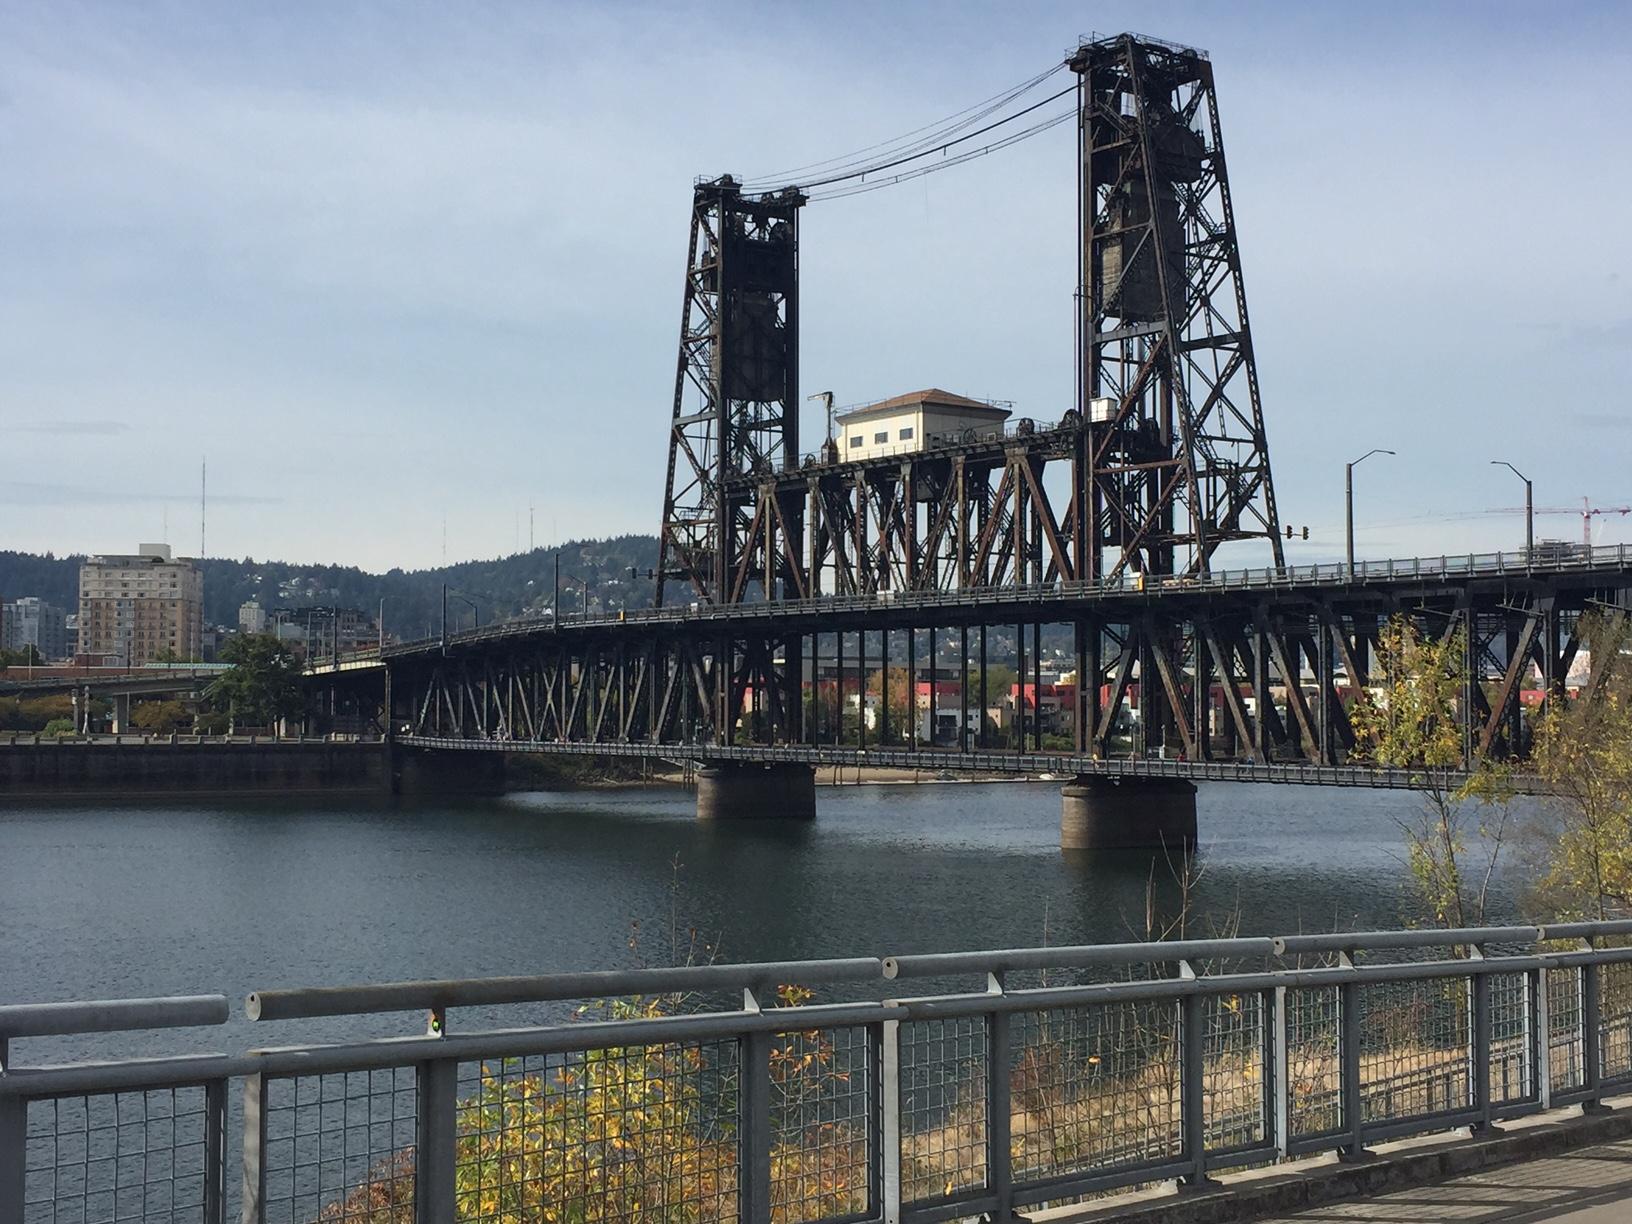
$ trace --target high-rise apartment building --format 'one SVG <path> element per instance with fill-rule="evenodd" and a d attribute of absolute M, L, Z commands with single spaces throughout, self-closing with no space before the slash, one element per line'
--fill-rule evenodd
<path fill-rule="evenodd" d="M 67 657 L 66 616 L 64 610 L 34 597 L 25 597 L 6 604 L 0 620 L 0 648 L 12 651 L 21 651 L 32 645 L 43 659 L 52 660 Z"/>
<path fill-rule="evenodd" d="M 202 630 L 202 577 L 191 559 L 173 559 L 168 545 L 141 544 L 137 555 L 90 556 L 80 569 L 79 654 L 117 657 L 134 666 L 164 657 L 186 660 L 200 658 Z"/>

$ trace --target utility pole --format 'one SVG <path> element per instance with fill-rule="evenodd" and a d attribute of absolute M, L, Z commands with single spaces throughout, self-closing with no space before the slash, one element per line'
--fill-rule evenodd
<path fill-rule="evenodd" d="M 555 624 L 559 624 L 561 618 L 560 597 L 560 553 L 558 548 L 554 554 L 553 569 L 552 620 Z"/>

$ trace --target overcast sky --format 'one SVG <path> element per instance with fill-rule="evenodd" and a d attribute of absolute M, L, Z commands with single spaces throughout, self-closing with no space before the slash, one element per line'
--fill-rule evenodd
<path fill-rule="evenodd" d="M 529 503 L 539 540 L 655 529 L 660 510 L 691 186 L 697 174 L 758 174 L 863 147 L 960 110 L 1049 66 L 1086 31 L 1131 28 L 1210 49 L 1215 70 L 1282 520 L 1312 529 L 1292 560 L 1326 559 L 1342 552 L 1342 463 L 1377 445 L 1395 449 L 1357 472 L 1360 551 L 1381 557 L 1520 544 L 1522 518 L 1480 513 L 1522 504 L 1522 485 L 1488 459 L 1509 459 L 1535 479 L 1538 506 L 1632 505 L 1632 126 L 1632 5 L 1606 4 L 702 4 L 32 4 L 0 0 L 0 548 L 114 551 L 167 534 L 179 551 L 197 551 L 199 460 L 208 456 L 210 554 L 425 567 L 448 560 L 504 554 L 526 541 Z M 802 220 L 802 383 L 848 404 L 927 386 L 1015 401 L 1019 415 L 1056 418 L 1072 397 L 1073 135 L 1069 124 L 1000 154 L 901 187 L 808 207 Z M 1579 539 L 1579 517 L 1541 517 L 1538 536 Z M 1604 520 L 1600 541 L 1632 540 L 1631 519 Z"/>

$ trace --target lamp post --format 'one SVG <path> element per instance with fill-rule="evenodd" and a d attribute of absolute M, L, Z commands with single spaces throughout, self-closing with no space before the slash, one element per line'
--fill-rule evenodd
<path fill-rule="evenodd" d="M 385 641 L 384 613 L 387 596 L 381 596 L 379 603 L 379 608 L 377 622 L 378 650 L 383 653 Z"/>
<path fill-rule="evenodd" d="M 1347 576 L 1352 581 L 1354 574 L 1355 556 L 1354 531 L 1353 484 L 1353 468 L 1368 458 L 1377 454 L 1396 455 L 1393 450 L 1382 448 L 1373 448 L 1358 459 L 1345 465 L 1346 533 L 1346 546 Z"/>
<path fill-rule="evenodd" d="M 1502 460 L 1490 460 L 1491 465 L 1506 467 L 1522 480 L 1525 486 L 1526 546 L 1526 559 L 1532 555 L 1534 546 L 1533 525 L 1533 482 L 1509 462 Z"/>

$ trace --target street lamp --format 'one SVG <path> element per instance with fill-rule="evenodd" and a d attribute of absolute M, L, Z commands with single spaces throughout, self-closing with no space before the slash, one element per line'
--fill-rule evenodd
<path fill-rule="evenodd" d="M 1392 449 L 1374 448 L 1358 459 L 1345 465 L 1346 531 L 1346 553 L 1348 578 L 1352 581 L 1354 574 L 1355 555 L 1354 538 L 1353 484 L 1353 468 L 1373 455 L 1384 454 L 1392 456 L 1396 454 Z"/>
<path fill-rule="evenodd" d="M 1533 527 L 1533 482 L 1509 462 L 1502 460 L 1490 460 L 1491 465 L 1506 467 L 1524 482 L 1526 491 L 1525 498 L 1526 532 L 1526 555 L 1527 559 L 1532 555 L 1534 546 Z"/>
<path fill-rule="evenodd" d="M 475 601 L 476 597 L 471 596 L 464 592 L 451 588 L 445 582 L 442 586 L 441 609 L 442 622 L 441 629 L 441 646 L 445 650 L 447 643 L 447 598 L 451 594 L 469 606 L 473 612 L 474 626 L 480 628 L 479 607 Z"/>

